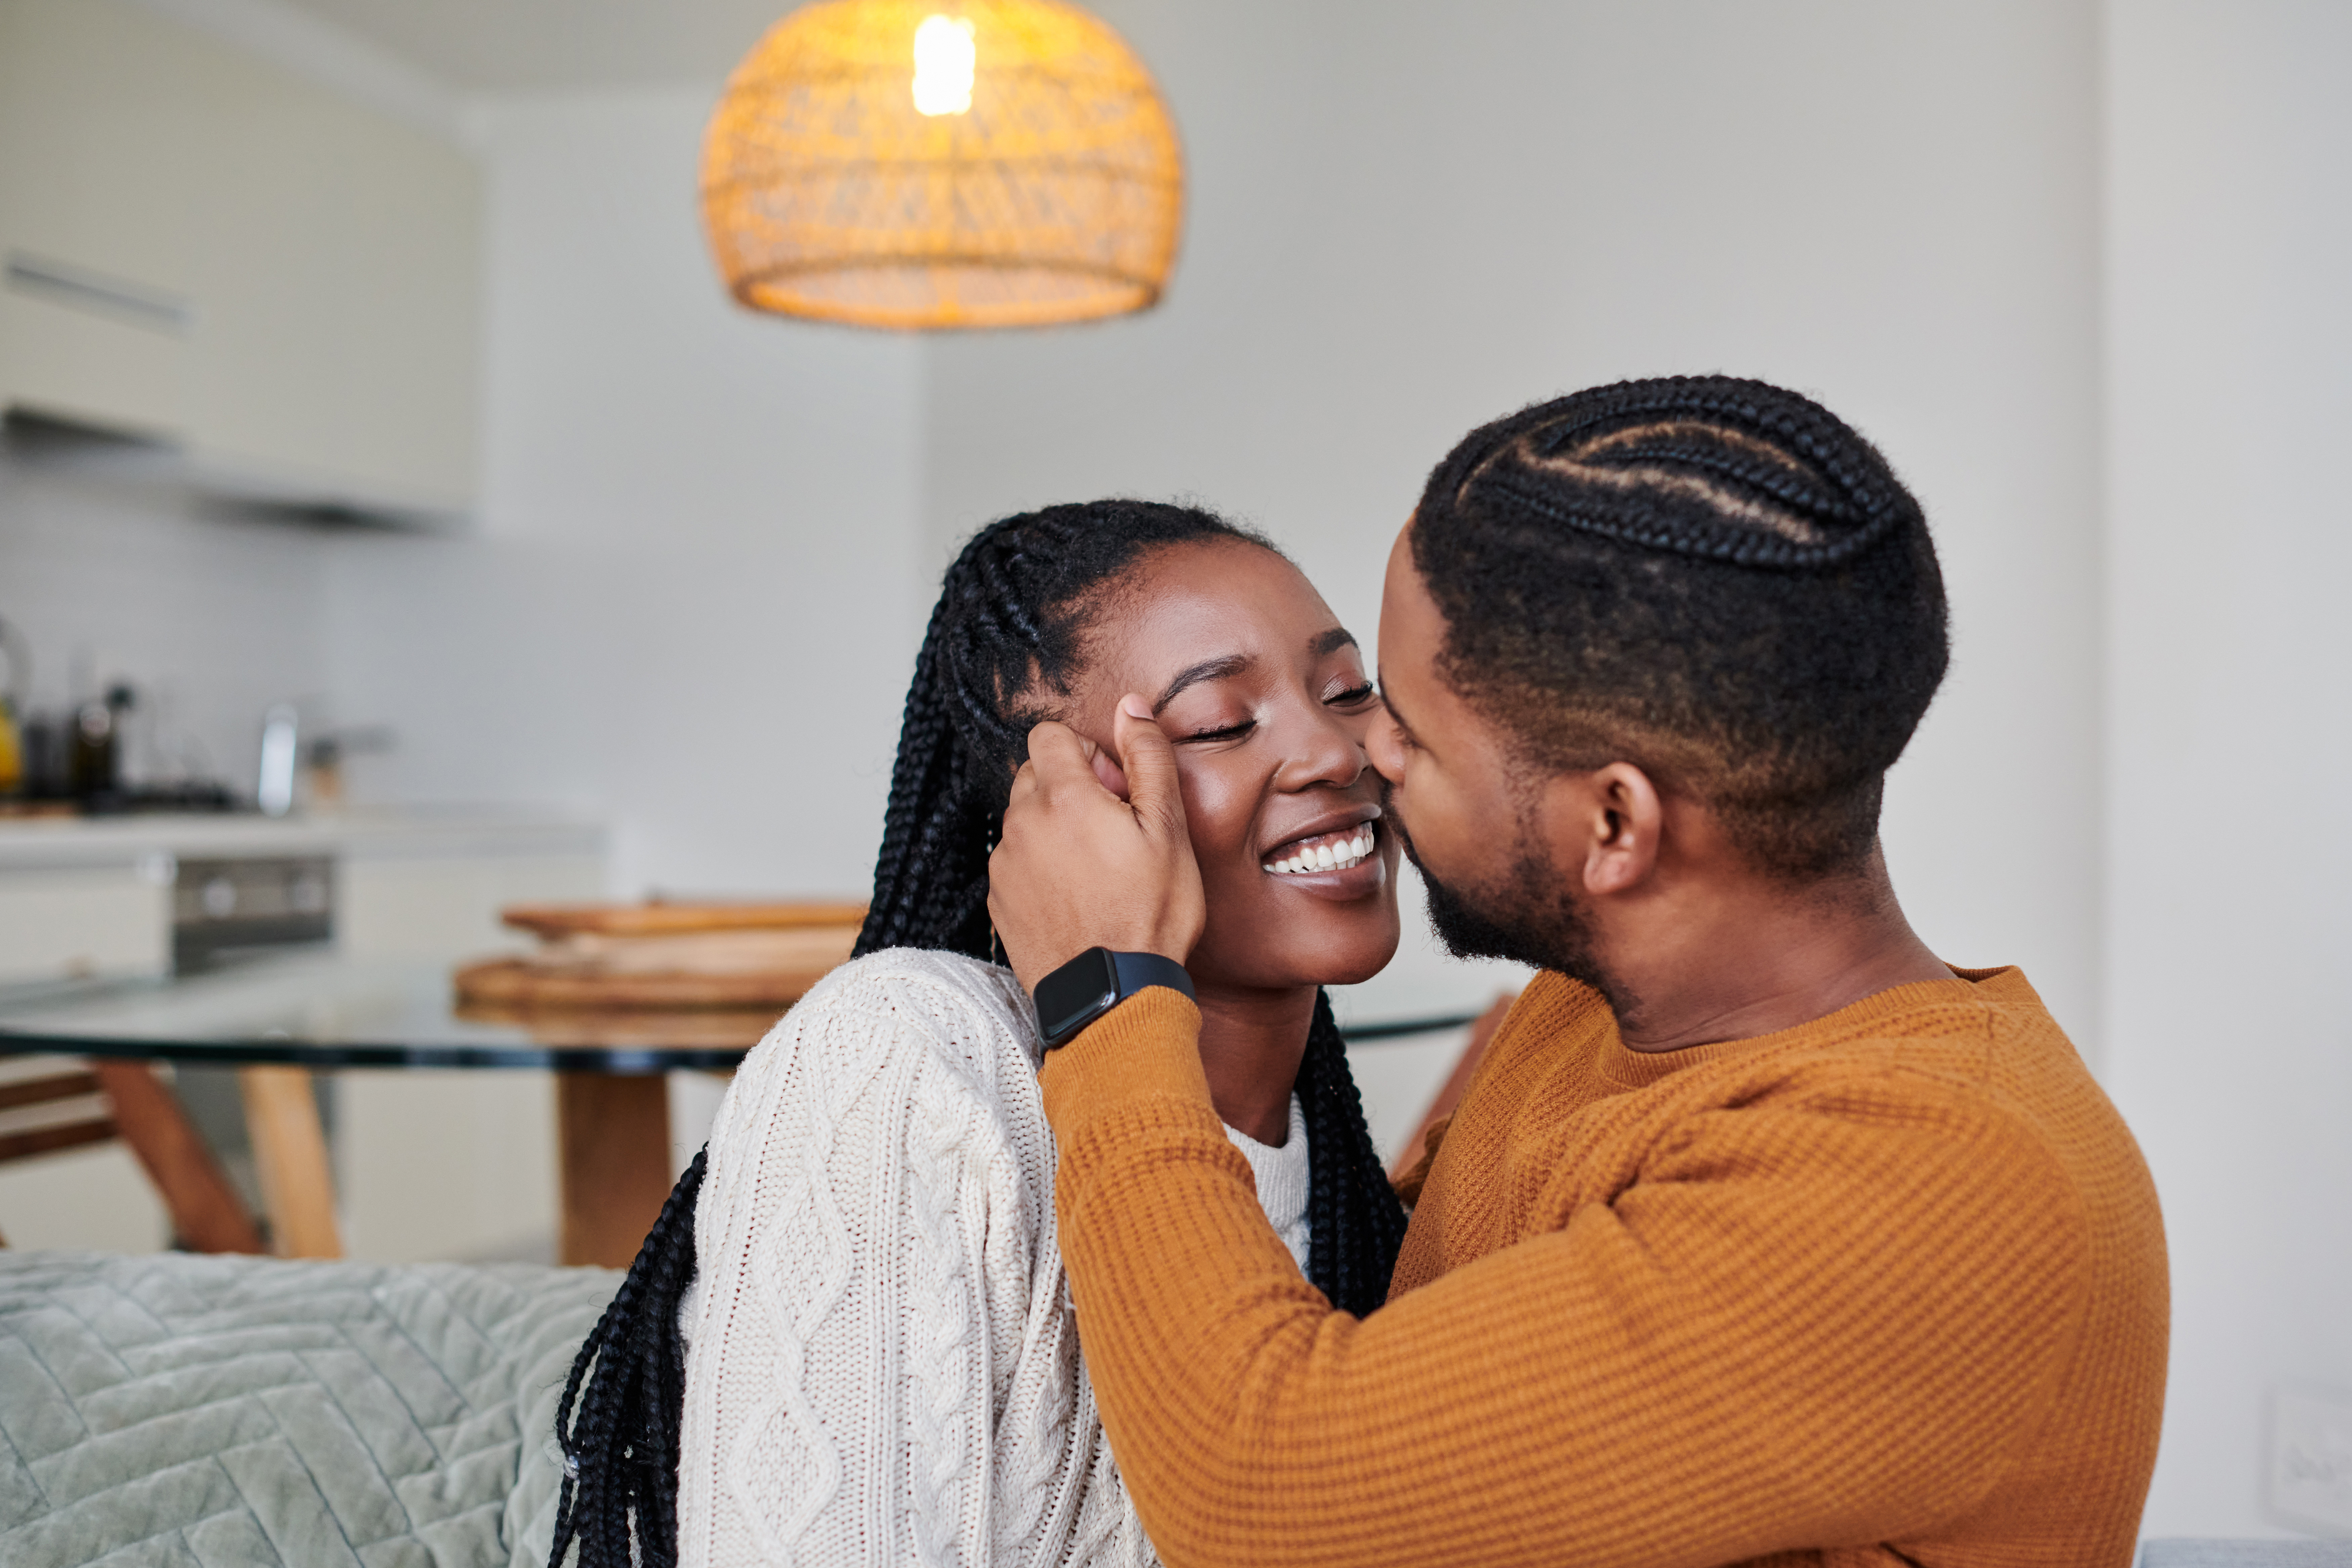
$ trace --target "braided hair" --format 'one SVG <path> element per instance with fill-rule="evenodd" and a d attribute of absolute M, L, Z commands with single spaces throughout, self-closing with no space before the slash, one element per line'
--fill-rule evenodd
<path fill-rule="evenodd" d="M 950 567 L 919 651 L 908 696 L 868 914 L 852 956 L 902 946 L 991 958 L 994 943 L 986 908 L 987 865 L 1030 728 L 1068 695 L 1087 660 L 1087 635 L 1125 575 L 1152 549 L 1194 541 L 1236 540 L 1273 549 L 1263 537 L 1200 509 L 1129 499 L 1053 507 L 1004 518 L 979 531 Z M 694 1215 L 708 1151 L 680 1178 L 615 1296 L 578 1353 L 556 1415 L 565 1464 L 550 1568 L 560 1568 L 575 1542 L 580 1568 L 668 1568 L 676 1563 L 677 1477 L 685 1361 L 678 1307 L 695 1274 Z M 1384 1301 L 1406 1220 L 1372 1143 L 1328 998 L 1318 993 L 1296 1085 L 1308 1136 L 1308 1278 L 1339 1310 L 1367 1315 Z"/>
<path fill-rule="evenodd" d="M 1447 622 L 1439 669 L 1453 687 L 1511 734 L 1526 762 L 1549 773 L 1584 769 L 1623 758 L 1708 804 L 1756 866 L 1791 884 L 1852 873 L 1875 845 L 1883 781 L 1931 702 L 1948 664 L 1946 595 L 1923 511 L 1882 455 L 1860 434 L 1811 399 L 1760 382 L 1705 375 L 1620 382 L 1540 403 L 1472 432 L 1431 474 L 1411 534 L 1413 561 Z"/>

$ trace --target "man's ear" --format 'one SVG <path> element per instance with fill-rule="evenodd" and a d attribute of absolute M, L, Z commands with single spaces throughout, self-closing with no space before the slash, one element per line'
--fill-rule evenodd
<path fill-rule="evenodd" d="M 1664 816 L 1657 788 L 1643 769 L 1622 760 L 1593 770 L 1556 776 L 1545 785 L 1538 819 L 1553 866 L 1560 875 L 1576 878 L 1586 894 L 1603 896 L 1627 892 L 1646 882 L 1656 866 Z"/>

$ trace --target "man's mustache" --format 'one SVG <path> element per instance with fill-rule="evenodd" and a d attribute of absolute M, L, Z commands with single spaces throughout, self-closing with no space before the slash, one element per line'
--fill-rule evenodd
<path fill-rule="evenodd" d="M 1393 801 L 1394 785 L 1383 777 L 1381 790 L 1381 822 L 1396 838 L 1405 856 L 1417 870 L 1426 874 L 1426 869 L 1419 858 L 1410 832 Z"/>

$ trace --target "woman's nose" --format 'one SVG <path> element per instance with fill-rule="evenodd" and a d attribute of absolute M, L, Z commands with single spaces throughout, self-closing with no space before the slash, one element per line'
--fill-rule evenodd
<path fill-rule="evenodd" d="M 1370 765 L 1363 744 L 1338 716 L 1319 708 L 1302 730 L 1276 777 L 1276 787 L 1289 793 L 1320 786 L 1344 788 L 1355 784 Z"/>

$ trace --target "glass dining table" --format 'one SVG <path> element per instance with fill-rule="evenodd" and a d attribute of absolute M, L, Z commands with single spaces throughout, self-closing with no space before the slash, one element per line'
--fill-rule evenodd
<path fill-rule="evenodd" d="M 236 1069 L 272 1249 L 288 1256 L 341 1256 L 333 1171 L 310 1078 L 314 1071 L 541 1070 L 555 1075 L 560 1258 L 564 1263 L 626 1266 L 674 1185 L 667 1074 L 682 1069 L 730 1073 L 773 1025 L 781 1008 L 509 1011 L 457 1000 L 448 962 L 365 960 L 324 951 L 239 959 L 178 977 L 71 983 L 0 990 L 0 1057 L 41 1053 L 84 1059 L 112 1103 L 114 1130 L 148 1169 L 184 1244 L 209 1250 L 260 1250 L 261 1234 L 152 1064 L 163 1062 Z M 1469 1024 L 1473 1013 L 1352 1023 L 1342 1030 L 1350 1043 L 1422 1036 Z"/>
<path fill-rule="evenodd" d="M 672 1187 L 667 1073 L 683 1069 L 729 1073 L 772 1025 L 780 1008 L 508 1012 L 457 1001 L 446 962 L 365 960 L 318 952 L 235 960 L 191 975 L 147 979 L 76 982 L 0 991 L 0 1056 L 47 1053 L 85 1059 L 113 1102 L 115 1130 L 150 1172 L 184 1241 L 219 1239 L 222 1250 L 255 1250 L 259 1234 L 230 1210 L 243 1207 L 152 1068 L 154 1062 L 236 1068 L 273 1248 L 289 1256 L 340 1256 L 331 1165 L 310 1078 L 314 1071 L 541 1070 L 555 1074 L 560 1217 L 557 1250 L 562 1262 L 625 1266 Z"/>

